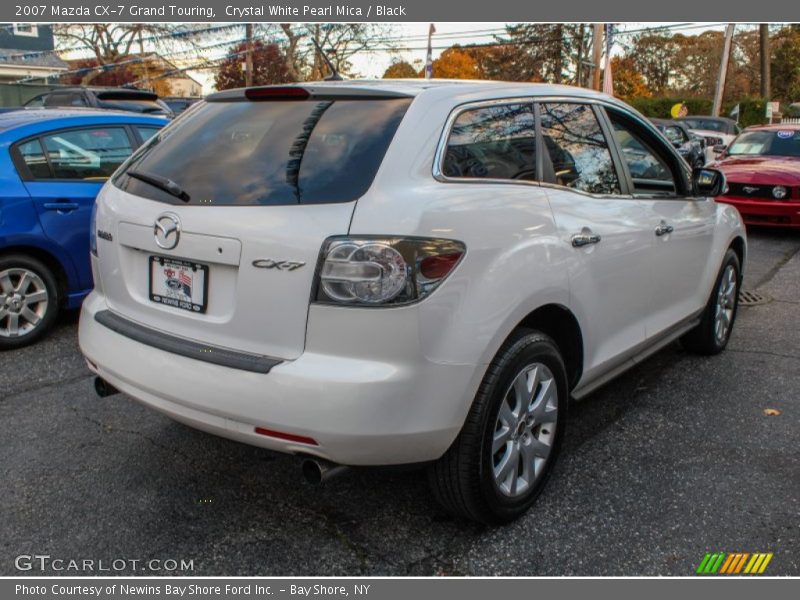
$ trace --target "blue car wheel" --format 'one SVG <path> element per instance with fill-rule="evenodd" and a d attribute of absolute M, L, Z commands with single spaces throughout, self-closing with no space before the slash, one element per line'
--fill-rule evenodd
<path fill-rule="evenodd" d="M 59 312 L 60 298 L 58 285 L 54 274 L 44 263 L 33 257 L 17 254 L 0 257 L 0 350 L 18 348 L 32 343 L 45 334 L 55 321 Z"/>

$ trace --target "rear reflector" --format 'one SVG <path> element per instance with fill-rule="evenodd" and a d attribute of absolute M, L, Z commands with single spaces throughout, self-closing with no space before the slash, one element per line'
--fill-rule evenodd
<path fill-rule="evenodd" d="M 249 88 L 245 90 L 245 97 L 250 100 L 302 100 L 307 99 L 310 95 L 306 89 L 299 87 L 265 87 L 261 88 Z"/>
<path fill-rule="evenodd" d="M 278 439 L 310 445 L 318 446 L 318 443 L 313 438 L 282 432 L 274 431 L 259 427 L 255 427 L 255 432 L 258 434 Z"/>
<path fill-rule="evenodd" d="M 463 253 L 453 253 L 429 256 L 423 259 L 420 264 L 420 272 L 426 279 L 440 279 L 447 276 L 460 259 Z"/>

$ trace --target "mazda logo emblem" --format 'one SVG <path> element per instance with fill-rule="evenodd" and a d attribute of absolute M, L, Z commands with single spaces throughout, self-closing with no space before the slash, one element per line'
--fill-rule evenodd
<path fill-rule="evenodd" d="M 173 213 L 164 213 L 157 218 L 154 224 L 154 235 L 156 244 L 163 249 L 169 250 L 175 248 L 179 242 L 181 229 L 179 217 Z"/>

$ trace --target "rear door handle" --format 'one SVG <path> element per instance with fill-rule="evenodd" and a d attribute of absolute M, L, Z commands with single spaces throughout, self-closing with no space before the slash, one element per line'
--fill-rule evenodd
<path fill-rule="evenodd" d="M 80 206 L 77 202 L 65 201 L 47 202 L 43 204 L 43 205 L 46 210 L 56 210 L 60 212 L 70 212 L 79 209 Z"/>
<path fill-rule="evenodd" d="M 670 225 L 663 222 L 656 227 L 655 231 L 655 235 L 660 237 L 661 236 L 672 233 L 675 229 Z"/>
<path fill-rule="evenodd" d="M 592 232 L 585 228 L 581 233 L 572 235 L 571 240 L 572 246 L 576 248 L 599 243 L 601 240 L 601 236 Z"/>

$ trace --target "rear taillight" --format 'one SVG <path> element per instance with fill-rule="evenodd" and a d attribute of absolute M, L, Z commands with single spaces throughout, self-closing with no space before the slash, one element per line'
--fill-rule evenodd
<path fill-rule="evenodd" d="M 412 303 L 421 300 L 434 291 L 454 269 L 463 257 L 466 249 L 463 243 L 444 239 L 371 236 L 331 237 L 323 243 L 317 275 L 315 302 L 357 306 L 394 306 Z"/>

